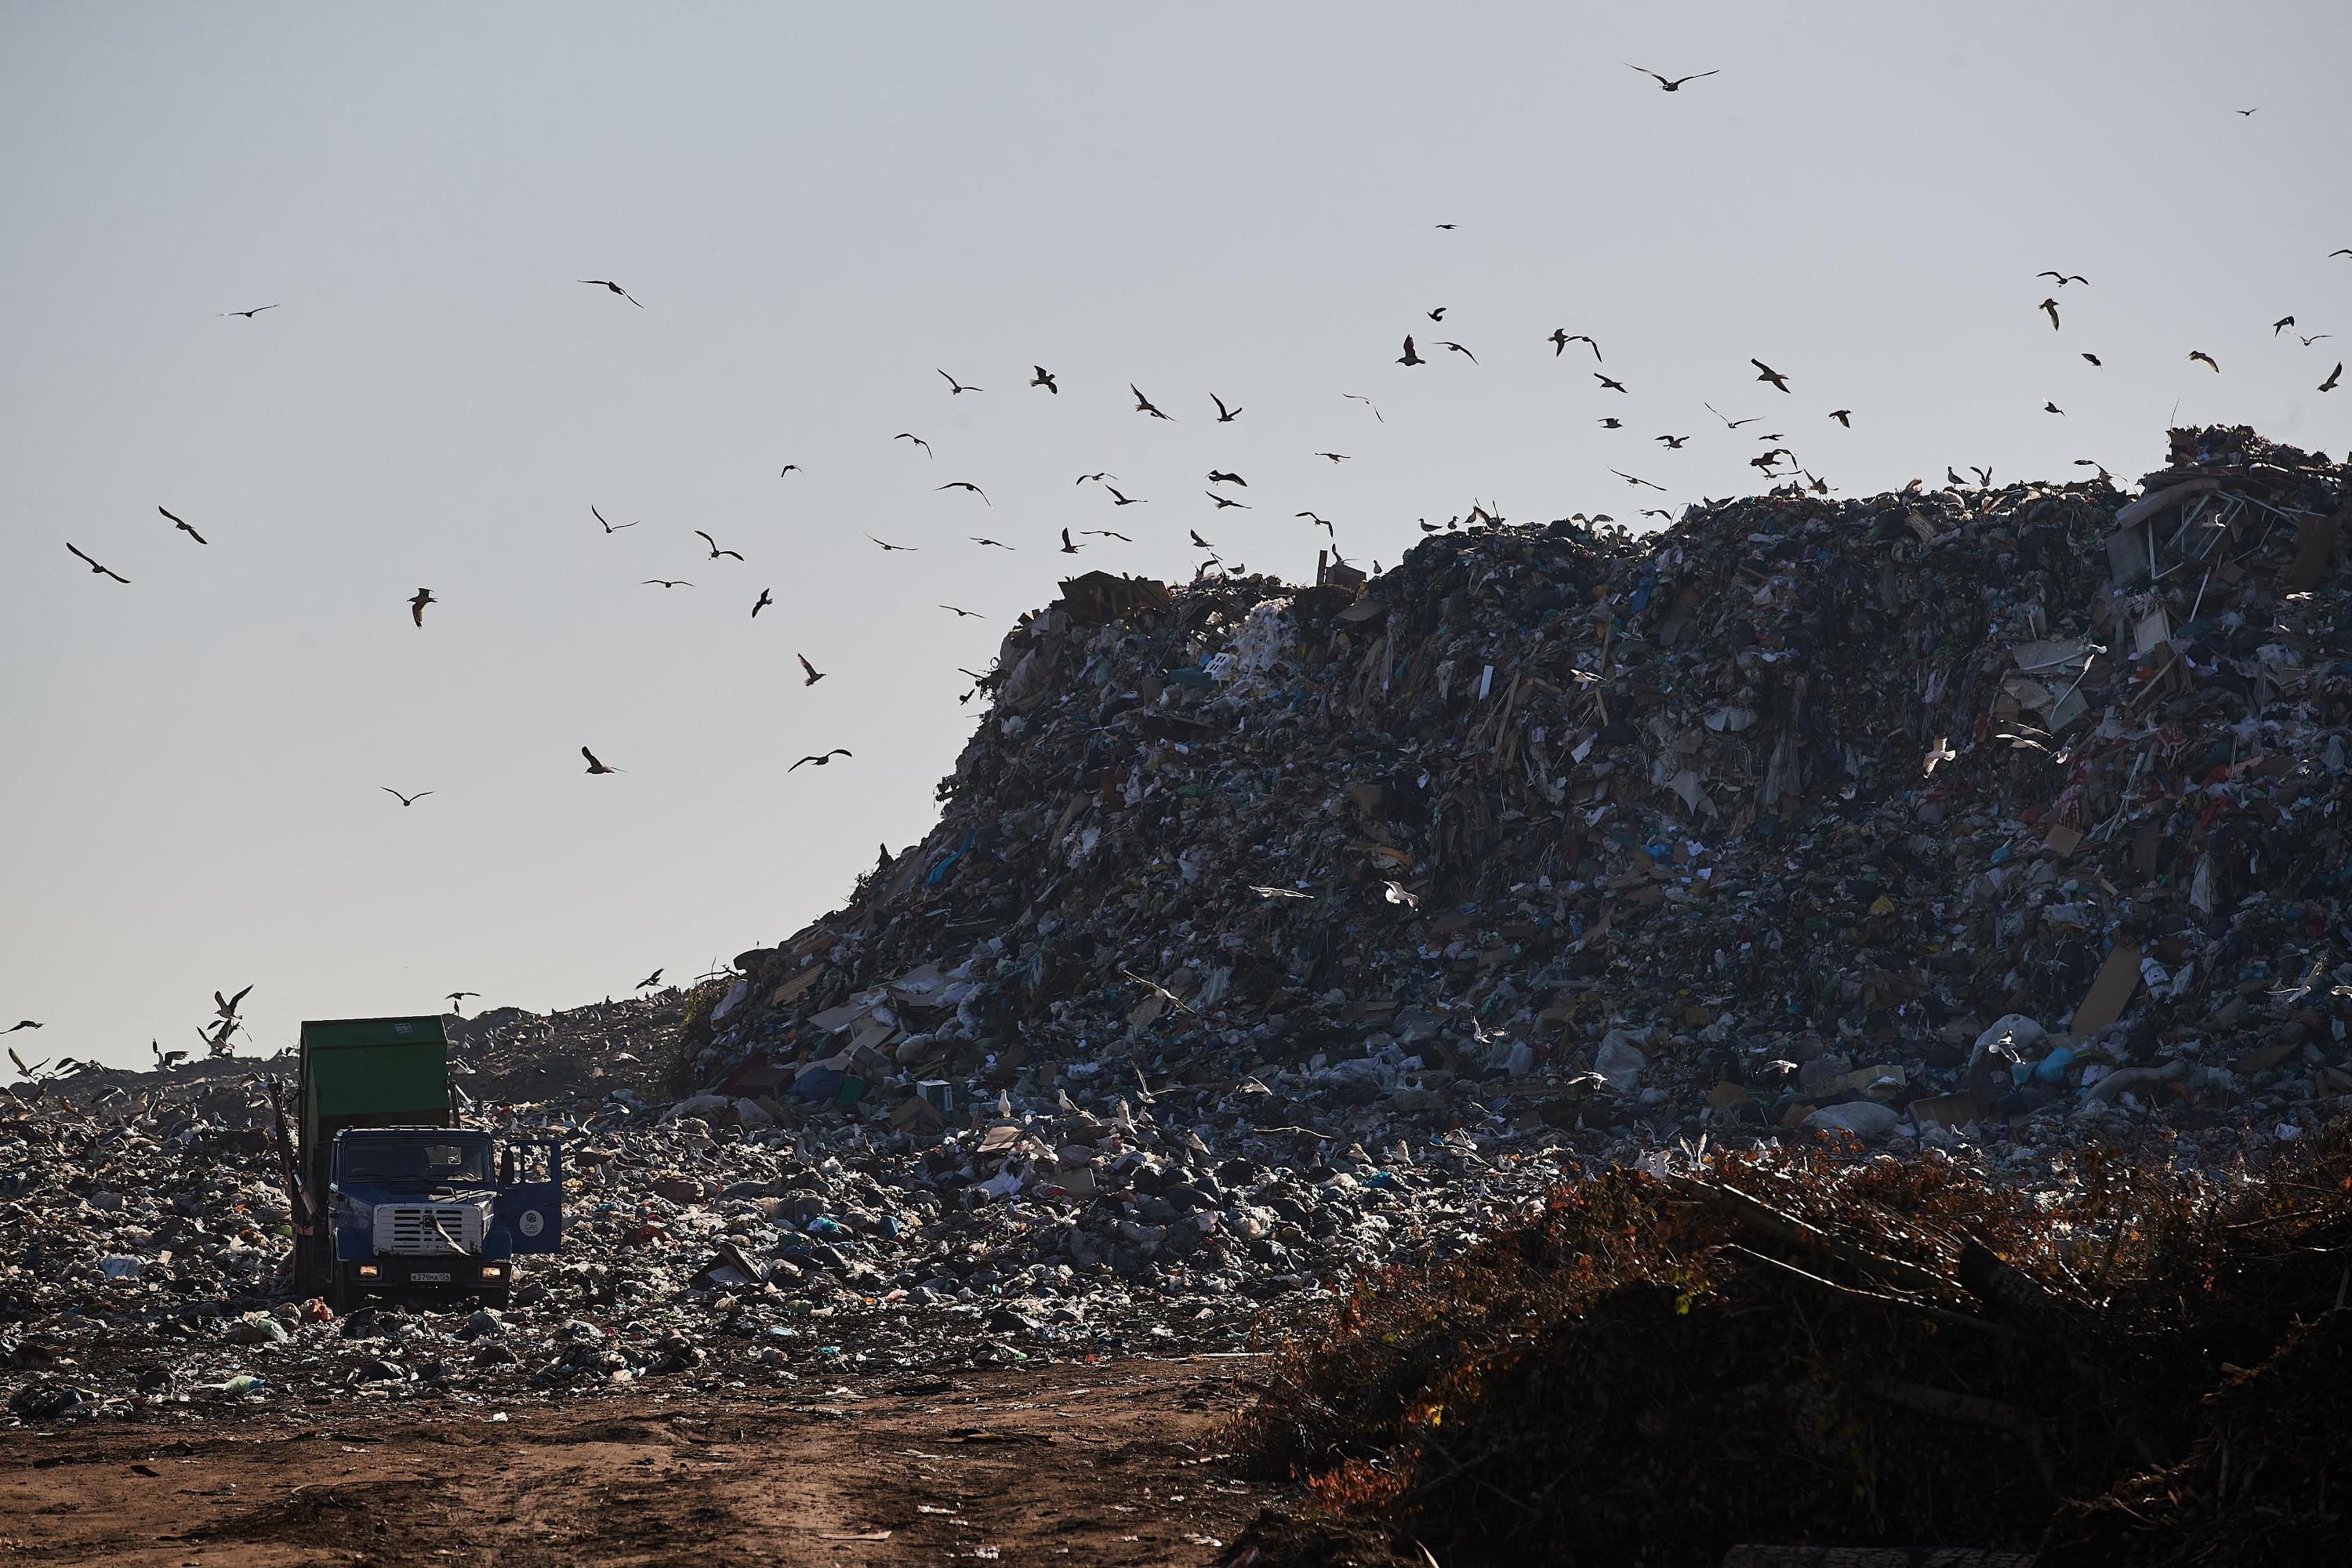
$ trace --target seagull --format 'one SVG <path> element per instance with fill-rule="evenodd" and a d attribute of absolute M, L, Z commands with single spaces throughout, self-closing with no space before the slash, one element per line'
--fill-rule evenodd
<path fill-rule="evenodd" d="M 852 752 L 846 748 L 835 748 L 825 753 L 803 757 L 790 766 L 786 772 L 795 771 L 801 765 L 816 765 L 821 767 L 828 764 L 831 758 L 836 755 L 845 757 L 853 756 Z"/>
<path fill-rule="evenodd" d="M 1783 374 L 1773 370 L 1759 360 L 1751 358 L 1750 363 L 1759 370 L 1759 381 L 1769 383 L 1786 395 L 1790 390 Z"/>
<path fill-rule="evenodd" d="M 1623 394 L 1629 394 L 1629 389 L 1622 383 L 1600 373 L 1592 373 L 1596 380 L 1603 389 L 1615 391 Z"/>
<path fill-rule="evenodd" d="M 1620 478 L 1625 479 L 1632 487 L 1645 487 L 1664 492 L 1664 487 L 1654 483 L 1622 472 L 1612 468 L 1609 471 Z M 1770 455 L 1767 454 L 1767 461 Z"/>
<path fill-rule="evenodd" d="M 950 610 L 960 618 L 982 618 L 980 613 L 969 611 L 951 605 L 940 604 L 938 607 Z"/>
<path fill-rule="evenodd" d="M 1420 901 L 1418 897 L 1394 879 L 1387 879 L 1383 882 L 1385 901 L 1416 910 Z"/>
<path fill-rule="evenodd" d="M 1072 542 L 1069 531 L 1066 527 L 1061 531 L 1061 553 L 1077 553 L 1082 547 L 1076 545 Z"/>
<path fill-rule="evenodd" d="M 755 618 L 761 609 L 773 604 L 772 590 L 763 587 L 751 612 L 751 618 Z"/>
<path fill-rule="evenodd" d="M 680 585 L 695 586 L 689 580 L 648 579 L 643 580 L 642 585 L 660 585 L 667 589 Z"/>
<path fill-rule="evenodd" d="M 2352 258 L 2352 248 L 2341 248 L 2329 254 L 2329 259 L 2337 257 L 2344 257 Z"/>
<path fill-rule="evenodd" d="M 460 990 L 446 994 L 446 999 L 452 1002 L 452 1012 L 462 1013 L 462 1000 L 470 997 L 478 997 L 480 994 L 476 992 Z"/>
<path fill-rule="evenodd" d="M 1948 481 L 1951 485 L 1958 486 L 1965 485 L 1967 481 L 1955 470 L 1948 465 L 1947 477 Z"/>
<path fill-rule="evenodd" d="M 1089 481 L 1101 482 L 1108 479 L 1115 479 L 1118 476 L 1108 475 L 1107 471 L 1100 471 L 1091 474 L 1080 474 L 1073 483 L 1079 484 Z"/>
<path fill-rule="evenodd" d="M 2277 337 L 2282 330 L 2296 324 L 2295 319 L 2292 314 L 2280 319 L 2273 323 L 2273 337 Z"/>
<path fill-rule="evenodd" d="M 128 586 L 130 580 L 105 567 L 68 542 L 68 550 L 75 556 L 87 563 L 94 574 L 104 575 Z"/>
<path fill-rule="evenodd" d="M 255 986 L 250 984 L 233 996 L 225 998 L 220 991 L 215 991 L 215 997 L 217 1016 L 224 1019 L 234 1019 L 240 1004 Z"/>
<path fill-rule="evenodd" d="M 1012 551 L 1015 548 L 1002 542 L 979 536 L 967 536 L 976 544 Z"/>
<path fill-rule="evenodd" d="M 649 976 L 636 984 L 635 989 L 647 989 L 658 984 L 664 969 L 657 967 Z"/>
<path fill-rule="evenodd" d="M 1674 92 L 1689 80 L 1698 79 L 1719 73 L 1719 68 L 1674 79 L 1669 79 L 1654 71 L 1627 63 L 1633 69 L 1656 80 L 1664 91 Z"/>
<path fill-rule="evenodd" d="M 1130 383 L 1130 391 L 1137 399 L 1135 411 L 1165 420 L 1172 418 L 1151 403 L 1134 384 Z"/>
<path fill-rule="evenodd" d="M 883 542 L 869 533 L 864 535 L 877 544 L 886 552 L 915 552 L 919 547 L 900 546 Z"/>
<path fill-rule="evenodd" d="M 12 1033 L 26 1029 L 38 1030 L 44 1026 L 42 1023 L 25 1018 L 4 1031 L 0 1031 L 0 1034 Z"/>
<path fill-rule="evenodd" d="M 1245 504 L 1227 498 L 1215 491 L 1208 491 L 1203 493 L 1214 502 L 1217 509 L 1238 508 L 1244 510 L 1254 510 Z"/>
<path fill-rule="evenodd" d="M 1841 409 L 1830 411 L 1829 416 L 1836 420 L 1843 426 L 1851 428 L 1851 424 L 1850 420 L 1851 409 Z"/>
<path fill-rule="evenodd" d="M 1058 387 L 1055 376 L 1047 371 L 1041 365 L 1033 365 L 1034 374 L 1028 384 L 1034 387 L 1042 386 L 1053 394 L 1058 395 Z"/>
<path fill-rule="evenodd" d="M 1658 435 L 1652 438 L 1664 445 L 1668 450 L 1679 450 L 1690 437 L 1686 436 Z"/>
<path fill-rule="evenodd" d="M 1433 226 L 1436 229 L 1444 230 L 1453 230 L 1457 228 L 1458 225 L 1452 223 L 1441 223 Z"/>
<path fill-rule="evenodd" d="M 641 302 L 635 300 L 623 286 L 614 281 L 595 279 L 579 280 L 585 285 L 604 287 L 613 293 L 629 300 L 632 304 L 643 308 Z"/>
<path fill-rule="evenodd" d="M 1412 337 L 1408 334 L 1403 341 L 1403 353 L 1395 363 L 1410 366 L 1417 365 L 1428 363 L 1417 354 Z"/>
<path fill-rule="evenodd" d="M 597 775 L 620 773 L 622 770 L 614 769 L 604 763 L 597 758 L 589 748 L 583 745 L 581 749 L 581 753 L 588 762 L 587 773 L 592 775 Z"/>
<path fill-rule="evenodd" d="M 2307 348 L 2316 342 L 2324 340 L 2333 335 L 2325 333 L 2306 336 L 2297 333 L 2299 340 L 2303 345 Z"/>
<path fill-rule="evenodd" d="M 992 502 L 989 501 L 984 492 L 977 485 L 968 481 L 950 481 L 936 488 L 941 490 L 952 488 L 965 489 L 978 496 L 992 509 Z"/>
<path fill-rule="evenodd" d="M 796 653 L 795 657 L 804 671 L 804 687 L 812 687 L 826 677 L 824 672 L 820 672 L 802 655 Z"/>
<path fill-rule="evenodd" d="M 1303 900 L 1311 901 L 1312 895 L 1295 889 L 1273 886 L 1245 885 L 1249 890 L 1265 899 Z"/>
<path fill-rule="evenodd" d="M 2219 369 L 2218 363 L 2210 356 L 2201 351 L 2190 351 L 2187 356 L 2188 360 L 2204 363 L 2218 374 Z"/>
<path fill-rule="evenodd" d="M 2055 405 L 2054 400 L 2045 401 L 2044 412 L 2055 415 L 2063 416 L 2065 411 Z"/>
<path fill-rule="evenodd" d="M 1198 534 L 1197 531 L 1188 530 L 1188 533 L 1192 542 L 1196 547 L 1206 550 L 1215 548 Z"/>
<path fill-rule="evenodd" d="M 1308 519 L 1313 525 L 1324 527 L 1336 542 L 1336 529 L 1329 521 L 1310 510 L 1294 513 L 1295 517 Z"/>
<path fill-rule="evenodd" d="M 2095 367 L 2103 367 L 2103 363 L 2096 354 L 2085 351 L 2081 357 Z"/>
<path fill-rule="evenodd" d="M 237 310 L 221 313 L 221 317 L 241 317 L 248 320 L 268 310 L 279 308 L 278 302 L 245 310 Z"/>
<path fill-rule="evenodd" d="M 2042 310 L 2048 316 L 2054 331 L 2060 329 L 2060 320 L 2055 297 L 2047 297 L 2037 308 Z"/>
<path fill-rule="evenodd" d="M 1475 363 L 1478 363 L 1474 353 L 1459 343 L 1448 341 L 1439 341 L 1438 346 L 1442 347 L 1464 355 L 1468 358 Z"/>
<path fill-rule="evenodd" d="M 2342 362 L 2338 362 L 2326 379 L 2316 390 L 2323 393 L 2334 390 L 2338 384 L 2344 365 Z"/>
<path fill-rule="evenodd" d="M 427 605 L 439 602 L 428 588 L 421 588 L 410 602 L 414 624 L 421 629 L 424 609 Z"/>
<path fill-rule="evenodd" d="M 1339 453 L 1328 451 L 1317 451 L 1309 455 L 1324 458 L 1336 464 L 1350 459 L 1351 455 Z"/>
<path fill-rule="evenodd" d="M 716 543 L 715 539 L 705 531 L 700 530 L 691 531 L 709 546 L 711 559 L 717 559 L 722 556 L 731 556 L 740 562 L 745 559 L 740 553 L 730 550 L 722 550 Z"/>
<path fill-rule="evenodd" d="M 1608 429 L 1619 429 L 1623 427 L 1622 420 L 1612 416 L 1605 416 L 1597 421 L 1602 427 Z"/>
<path fill-rule="evenodd" d="M 415 800 L 423 798 L 436 792 L 427 790 L 413 795 L 404 795 L 389 786 L 378 786 L 386 793 L 394 794 L 404 807 L 411 806 Z"/>
<path fill-rule="evenodd" d="M 1587 334 L 1567 334 L 1564 328 L 1557 328 L 1548 340 L 1555 348 L 1555 357 L 1559 357 L 1563 352 L 1567 343 L 1572 342 L 1584 342 L 1591 348 L 1597 363 L 1603 363 L 1596 341 Z"/>
<path fill-rule="evenodd" d="M 780 478 L 784 477 L 794 471 L 803 471 L 799 464 L 787 464 L 780 471 Z"/>
<path fill-rule="evenodd" d="M 1981 488 L 1990 488 L 1992 481 L 1992 470 L 1989 468 L 1980 468 L 1971 464 L 1971 472 L 1975 474 Z"/>
<path fill-rule="evenodd" d="M 205 544 L 209 542 L 189 524 L 164 508 L 158 506 L 159 513 L 173 523 L 177 530 L 185 532 L 199 544 Z"/>
<path fill-rule="evenodd" d="M 952 395 L 960 395 L 965 392 L 980 392 L 985 390 L 975 385 L 968 385 L 958 383 L 952 375 L 941 369 L 937 372 L 949 382 Z"/>
<path fill-rule="evenodd" d="M 1718 411 L 1713 409 L 1711 404 L 1702 404 L 1729 428 L 1735 430 L 1748 423 L 1759 422 L 1761 416 L 1753 416 L 1735 421 L 1724 416 Z"/>
<path fill-rule="evenodd" d="M 607 535 L 619 530 L 639 525 L 635 521 L 626 524 L 614 525 L 603 518 L 599 510 L 592 504 L 592 513 L 601 524 Z"/>
<path fill-rule="evenodd" d="M 2078 275 L 2069 275 L 2059 271 L 2046 269 L 2035 275 L 2039 278 L 2047 278 L 2053 279 L 2057 287 L 2062 287 L 2070 282 L 2087 284 L 2087 278 Z"/>
<path fill-rule="evenodd" d="M 1367 397 L 1359 395 L 1342 394 L 1343 398 L 1362 402 L 1374 413 L 1377 421 L 1384 423 L 1384 419 L 1375 405 Z"/>
<path fill-rule="evenodd" d="M 1083 530 L 1079 531 L 1085 535 L 1118 540 L 1125 542 L 1133 542 L 1131 537 L 1118 531 L 1107 530 Z"/>
<path fill-rule="evenodd" d="M 910 433 L 903 432 L 897 435 L 892 438 L 909 440 L 925 451 L 927 458 L 933 455 L 928 442 Z"/>
<path fill-rule="evenodd" d="M 1243 410 L 1241 407 L 1227 408 L 1219 396 L 1213 393 L 1212 400 L 1218 409 L 1217 423 L 1232 423 Z"/>
<path fill-rule="evenodd" d="M 2255 109 L 2244 109 L 2232 110 L 2242 117 L 2250 117 L 2259 110 Z"/>
<path fill-rule="evenodd" d="M 1440 306 L 1426 312 L 1428 319 L 1433 321 L 1442 322 L 1445 311 L 1451 308 Z"/>
<path fill-rule="evenodd" d="M 1224 471 L 1211 470 L 1206 477 L 1213 483 L 1230 483 L 1246 488 L 1247 481 L 1236 473 Z"/>
<path fill-rule="evenodd" d="M 1117 489 L 1106 483 L 1103 487 L 1113 499 L 1115 505 L 1122 507 L 1128 505 L 1147 503 L 1149 498 L 1132 498 L 1127 496 Z"/>

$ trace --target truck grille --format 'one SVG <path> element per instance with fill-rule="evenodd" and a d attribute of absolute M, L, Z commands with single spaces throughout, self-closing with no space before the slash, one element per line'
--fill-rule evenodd
<path fill-rule="evenodd" d="M 486 1227 L 486 1210 L 482 1205 L 467 1204 L 378 1205 L 373 1216 L 373 1245 L 377 1254 L 411 1255 L 479 1254 Z"/>

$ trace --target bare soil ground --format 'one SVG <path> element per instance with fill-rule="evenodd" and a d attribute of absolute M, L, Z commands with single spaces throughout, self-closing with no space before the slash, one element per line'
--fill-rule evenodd
<path fill-rule="evenodd" d="M 513 1412 L 502 1422 L 483 1406 L 343 1406 L 299 1419 L 263 1408 L 209 1421 L 100 1421 L 0 1434 L 0 1561 L 184 1565 L 376 1564 L 873 1564 L 959 1561 L 1083 1564 L 1208 1563 L 1221 1557 L 1270 1494 L 1233 1478 L 1224 1453 L 1229 1416 L 1252 1392 L 1250 1359 L 1082 1363 L 948 1377 L 864 1378 L 721 1402 L 632 1393 Z"/>

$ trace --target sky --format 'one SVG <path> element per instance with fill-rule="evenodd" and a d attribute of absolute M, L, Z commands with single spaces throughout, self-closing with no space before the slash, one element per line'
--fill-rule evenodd
<path fill-rule="evenodd" d="M 878 849 L 919 840 L 979 707 L 957 702 L 1016 616 L 1087 568 L 1189 578 L 1197 529 L 1224 561 L 1310 581 L 1326 517 L 1350 562 L 1385 563 L 1475 500 L 1513 521 L 1665 507 L 1756 490 L 1759 434 L 1850 495 L 1986 463 L 2000 479 L 2155 468 L 2168 423 L 2232 422 L 2339 455 L 2352 440 L 2352 388 L 2315 390 L 2352 342 L 2352 106 L 2341 89 L 2352 11 L 2339 5 L 1360 5 L 102 6 L 14 1 L 0 12 L 0 1023 L 24 1055 L 136 1064 L 196 1043 L 215 991 L 250 985 L 248 1053 L 290 1044 L 300 1018 L 436 1012 L 450 990 L 542 1011 L 625 994 L 652 969 L 688 978 L 835 908 Z M 1717 72 L 1668 94 L 1630 68 Z M 94 576 L 68 542 L 131 581 Z"/>

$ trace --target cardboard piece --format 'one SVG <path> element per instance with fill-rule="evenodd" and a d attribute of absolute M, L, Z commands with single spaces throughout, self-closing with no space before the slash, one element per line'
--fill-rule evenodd
<path fill-rule="evenodd" d="M 2140 950 L 2134 944 L 2118 943 L 2109 953 L 2074 1015 L 2067 1029 L 2080 1037 L 2098 1035 L 2117 1021 L 2140 984 Z"/>
<path fill-rule="evenodd" d="M 2079 829 L 2059 823 L 2050 828 L 2044 837 L 2044 847 L 2053 854 L 2063 858 L 2072 854 L 2080 844 L 2084 837 Z"/>

